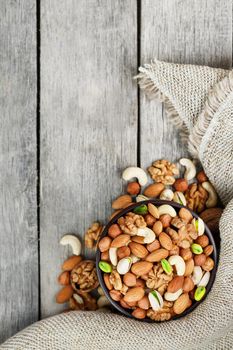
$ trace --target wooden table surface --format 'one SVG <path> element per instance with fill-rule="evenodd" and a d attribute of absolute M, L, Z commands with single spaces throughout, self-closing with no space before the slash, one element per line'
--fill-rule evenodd
<path fill-rule="evenodd" d="M 111 201 L 123 191 L 124 185 L 120 178 L 122 169 L 130 165 L 148 166 L 154 159 L 165 158 L 174 160 L 187 155 L 187 149 L 181 143 L 177 132 L 168 121 L 162 104 L 147 100 L 132 78 L 136 75 L 138 66 L 154 58 L 183 63 L 205 64 L 229 68 L 232 64 L 232 0 L 40 0 L 0 0 L 0 190 L 0 342 L 36 320 L 61 312 L 62 307 L 55 303 L 54 296 L 59 287 L 56 280 L 62 261 L 70 254 L 69 250 L 59 245 L 59 240 L 64 233 L 71 232 L 83 236 L 90 223 L 95 220 L 105 221 L 111 211 Z"/>

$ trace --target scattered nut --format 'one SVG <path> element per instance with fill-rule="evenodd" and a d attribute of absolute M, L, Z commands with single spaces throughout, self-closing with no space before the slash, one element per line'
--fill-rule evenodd
<path fill-rule="evenodd" d="M 148 181 L 146 172 L 142 169 L 138 167 L 129 167 L 125 169 L 122 174 L 122 178 L 126 181 L 128 181 L 134 178 L 137 178 L 139 183 L 141 186 L 145 186 L 147 184 L 147 180 Z"/>
<path fill-rule="evenodd" d="M 212 208 L 217 206 L 218 199 L 217 194 L 214 188 L 210 182 L 203 182 L 202 185 L 204 189 L 208 192 L 208 198 L 206 202 L 206 207 L 208 208 Z"/>
<path fill-rule="evenodd" d="M 113 201 L 112 206 L 112 208 L 118 210 L 118 209 L 122 209 L 129 204 L 133 203 L 132 202 L 132 200 L 130 196 L 128 195 L 123 195 L 117 198 L 117 199 Z"/>
<path fill-rule="evenodd" d="M 161 183 L 165 185 L 172 185 L 175 181 L 174 175 L 175 176 L 179 174 L 179 173 L 178 169 L 175 164 L 168 162 L 170 161 L 164 160 L 160 160 L 153 162 L 152 166 L 148 167 L 148 171 L 155 182 Z"/>
<path fill-rule="evenodd" d="M 161 183 L 155 183 L 157 184 L 152 184 L 147 187 L 144 192 L 144 195 L 150 198 L 154 197 L 154 198 L 158 197 L 163 190 L 164 189 L 164 185 Z"/>
<path fill-rule="evenodd" d="M 70 284 L 70 275 L 68 271 L 65 271 L 61 273 L 58 278 L 58 283 L 62 285 L 66 285 Z"/>
<path fill-rule="evenodd" d="M 186 167 L 186 172 L 185 170 L 184 178 L 188 181 L 192 180 L 196 175 L 196 168 L 194 164 L 191 160 L 186 158 L 182 158 L 181 160 L 180 158 L 180 164 Z"/>
<path fill-rule="evenodd" d="M 178 179 L 177 179 L 173 185 L 173 186 L 177 192 L 181 192 L 181 193 L 185 192 L 188 188 L 188 183 L 186 179 L 182 178 Z"/>
<path fill-rule="evenodd" d="M 160 193 L 160 197 L 159 198 L 163 200 L 165 200 L 172 201 L 174 196 L 174 194 L 172 190 L 170 189 L 165 189 Z"/>
<path fill-rule="evenodd" d="M 103 226 L 98 222 L 94 222 L 88 230 L 86 231 L 85 236 L 85 245 L 87 248 L 92 249 L 95 247 L 96 243 L 98 240 L 102 232 L 103 228 Z"/>
<path fill-rule="evenodd" d="M 79 256 L 81 253 L 81 243 L 79 239 L 75 235 L 67 234 L 61 238 L 60 243 L 62 245 L 70 245 L 72 249 L 74 255 L 75 255 Z"/>
<path fill-rule="evenodd" d="M 139 194 L 141 188 L 139 184 L 140 183 L 134 182 L 130 182 L 129 184 L 128 182 L 127 188 L 127 192 L 131 195 L 138 195 L 138 192 Z"/>

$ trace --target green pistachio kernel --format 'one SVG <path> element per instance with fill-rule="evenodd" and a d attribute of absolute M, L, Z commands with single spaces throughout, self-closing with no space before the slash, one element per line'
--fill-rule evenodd
<path fill-rule="evenodd" d="M 203 247 L 202 249 L 201 245 L 195 243 L 191 245 L 191 249 L 194 254 L 198 255 L 203 253 Z"/>
<path fill-rule="evenodd" d="M 202 286 L 199 286 L 196 290 L 194 295 L 194 299 L 197 301 L 199 301 L 203 298 L 206 293 L 206 288 Z"/>
<path fill-rule="evenodd" d="M 148 210 L 147 206 L 145 205 L 141 205 L 137 207 L 132 211 L 136 214 L 138 214 L 142 215 L 147 214 Z"/>
<path fill-rule="evenodd" d="M 99 263 L 99 267 L 103 272 L 107 273 L 111 273 L 112 269 L 111 265 L 108 263 L 104 261 L 100 261 Z"/>
<path fill-rule="evenodd" d="M 166 274 L 170 275 L 172 272 L 172 267 L 168 261 L 169 260 L 163 259 L 162 258 L 161 263 L 162 267 Z"/>

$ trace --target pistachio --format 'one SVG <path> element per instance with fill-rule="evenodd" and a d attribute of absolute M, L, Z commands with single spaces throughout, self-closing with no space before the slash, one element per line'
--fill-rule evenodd
<path fill-rule="evenodd" d="M 196 290 L 194 294 L 194 298 L 196 301 L 200 301 L 204 296 L 206 293 L 206 288 L 203 286 L 199 286 Z"/>
<path fill-rule="evenodd" d="M 198 236 L 202 236 L 204 234 L 205 230 L 205 226 L 203 220 L 199 217 L 198 219 L 194 218 L 192 221 L 192 224 L 194 225 L 196 232 L 197 230 Z"/>
<path fill-rule="evenodd" d="M 180 204 L 184 206 L 186 206 L 187 203 L 185 197 L 183 193 L 179 191 L 176 191 L 174 194 L 173 201 Z"/>
<path fill-rule="evenodd" d="M 172 267 L 168 261 L 169 260 L 163 259 L 162 258 L 161 263 L 162 267 L 166 274 L 170 275 L 172 272 Z"/>
<path fill-rule="evenodd" d="M 198 285 L 202 278 L 203 274 L 202 268 L 199 266 L 194 266 L 192 277 L 191 277 L 195 285 Z"/>
<path fill-rule="evenodd" d="M 148 210 L 147 206 L 142 204 L 143 205 L 137 206 L 139 207 L 134 208 L 133 212 L 136 214 L 142 215 L 147 214 Z"/>
<path fill-rule="evenodd" d="M 104 261 L 100 261 L 99 263 L 99 267 L 103 272 L 107 273 L 111 273 L 112 269 L 111 265 L 108 263 Z"/>
<path fill-rule="evenodd" d="M 206 287 L 209 281 L 210 277 L 210 272 L 208 271 L 206 272 L 205 272 L 203 276 L 197 286 L 200 287 L 200 286 L 205 287 Z"/>
<path fill-rule="evenodd" d="M 151 306 L 154 311 L 156 311 L 163 307 L 163 299 L 159 292 L 155 290 L 153 291 L 151 291 L 148 295 L 149 301 Z"/>
<path fill-rule="evenodd" d="M 191 249 L 193 253 L 198 255 L 203 253 L 203 248 L 201 247 L 202 246 L 196 243 L 194 243 L 191 245 Z"/>
<path fill-rule="evenodd" d="M 159 198 L 163 200 L 165 200 L 172 201 L 174 196 L 174 194 L 172 190 L 170 189 L 164 189 L 161 193 Z"/>
<path fill-rule="evenodd" d="M 132 264 L 132 259 L 129 257 L 127 257 L 122 259 L 118 262 L 117 267 L 117 272 L 122 275 L 126 274 L 129 271 Z"/>

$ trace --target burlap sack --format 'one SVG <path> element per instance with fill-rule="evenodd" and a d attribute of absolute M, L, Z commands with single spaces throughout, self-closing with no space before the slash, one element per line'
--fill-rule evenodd
<path fill-rule="evenodd" d="M 203 303 L 189 315 L 179 320 L 157 324 L 147 324 L 129 319 L 109 312 L 72 312 L 60 315 L 38 322 L 11 338 L 2 345 L 0 349 L 60 349 L 98 349 L 102 350 L 113 349 L 157 349 L 161 350 L 180 349 L 233 349 L 233 238 L 232 229 L 233 207 L 233 147 L 233 80 L 231 72 L 223 70 L 196 66 L 171 64 L 157 61 L 140 69 L 139 81 L 142 88 L 152 97 L 160 97 L 164 102 L 169 115 L 177 126 L 181 128 L 184 136 L 188 142 L 191 154 L 200 159 L 208 176 L 216 188 L 226 208 L 220 222 L 221 246 L 219 265 L 215 283 L 210 293 Z"/>

